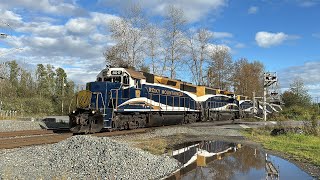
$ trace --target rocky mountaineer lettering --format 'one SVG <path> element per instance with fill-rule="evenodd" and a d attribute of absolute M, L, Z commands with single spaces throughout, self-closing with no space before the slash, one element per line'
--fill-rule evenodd
<path fill-rule="evenodd" d="M 160 94 L 161 91 L 161 94 L 165 95 L 176 96 L 183 96 L 183 93 L 182 92 L 178 92 L 167 90 L 162 90 L 150 87 L 149 86 L 148 91 L 149 93 Z"/>
<path fill-rule="evenodd" d="M 149 87 L 148 92 L 151 93 L 159 94 L 160 93 L 160 89 L 157 89 Z"/>

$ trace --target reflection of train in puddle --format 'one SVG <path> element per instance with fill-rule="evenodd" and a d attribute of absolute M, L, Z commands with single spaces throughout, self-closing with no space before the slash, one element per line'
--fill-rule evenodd
<path fill-rule="evenodd" d="M 191 142 L 179 145 L 169 154 L 174 158 L 178 160 L 182 165 L 181 168 L 165 179 L 174 179 L 172 180 L 181 179 L 232 179 L 243 178 L 243 177 L 252 179 L 278 179 L 279 167 L 275 168 L 272 163 L 267 157 L 265 153 L 256 149 L 236 143 L 217 141 L 199 141 L 197 142 Z M 274 172 L 270 172 L 270 168 L 274 168 Z"/>
<path fill-rule="evenodd" d="M 181 176 L 186 174 L 191 171 L 205 166 L 209 163 L 217 159 L 221 159 L 222 158 L 230 153 L 237 151 L 237 149 L 241 148 L 241 144 L 227 142 L 217 141 L 201 141 L 195 142 L 185 144 L 181 147 L 176 149 L 177 150 L 172 151 L 171 156 L 176 159 L 182 164 L 181 168 L 177 171 L 171 176 L 166 179 L 181 179 Z"/>
<path fill-rule="evenodd" d="M 172 153 L 172 157 L 173 157 L 186 166 L 192 163 L 197 160 L 197 157 L 202 157 L 209 158 L 214 156 L 218 158 L 219 157 L 223 154 L 227 152 L 231 152 L 236 151 L 237 148 L 237 144 L 219 141 L 203 141 L 188 146 L 180 149 L 174 150 Z M 238 144 L 238 147 L 242 147 L 240 146 L 242 145 Z"/>

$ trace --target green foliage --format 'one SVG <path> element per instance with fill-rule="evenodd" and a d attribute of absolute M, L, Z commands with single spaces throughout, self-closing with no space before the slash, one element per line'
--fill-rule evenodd
<path fill-rule="evenodd" d="M 300 79 L 295 79 L 291 85 L 290 83 L 290 89 L 286 91 L 282 94 L 282 99 L 285 104 L 286 107 L 297 106 L 305 107 L 306 106 L 310 106 L 311 104 L 311 98 L 309 94 L 308 95 L 308 90 L 306 89 L 302 80 Z"/>
<path fill-rule="evenodd" d="M 261 129 L 253 130 L 251 133 L 244 133 L 250 139 L 262 143 L 265 148 L 281 152 L 292 157 L 293 159 L 306 162 L 310 162 L 316 165 L 320 166 L 320 140 L 319 136 L 299 134 L 288 133 L 288 134 L 276 136 L 271 136 L 269 131 L 267 131 Z"/>
<path fill-rule="evenodd" d="M 283 108 L 285 109 L 280 113 L 283 115 L 288 119 L 299 120 L 310 120 L 311 118 L 312 110 L 309 108 L 299 106 L 295 105 L 296 106 L 291 106 L 287 108 Z"/>
<path fill-rule="evenodd" d="M 61 104 L 64 103 L 64 114 L 68 113 L 68 106 L 72 97 L 73 97 L 75 92 L 74 89 L 75 86 L 73 82 L 67 79 L 67 75 L 62 68 L 55 69 L 52 65 L 49 64 L 45 66 L 39 63 L 35 72 L 31 72 L 21 67 L 14 60 L 9 62 L 6 62 L 4 67 L 1 66 L 1 74 L 4 79 L 0 80 L 1 86 L 0 91 L 1 95 L 0 98 L 3 103 L 2 110 L 16 110 L 20 116 L 30 115 L 34 116 L 41 115 L 61 115 Z"/>
<path fill-rule="evenodd" d="M 303 130 L 305 134 L 313 135 L 315 136 L 319 136 L 320 134 L 320 127 L 318 123 L 318 120 L 319 116 L 317 116 L 314 114 L 311 118 L 311 120 L 309 121 L 304 122 Z"/>
<path fill-rule="evenodd" d="M 308 90 L 306 89 L 302 80 L 300 79 L 295 79 L 290 85 L 290 89 L 286 91 L 282 94 L 282 100 L 285 104 L 285 106 L 283 110 L 276 119 L 280 119 L 299 120 L 310 120 L 313 118 L 319 119 L 319 114 L 318 110 L 316 106 L 312 106 L 311 99 L 310 95 L 308 94 Z"/>

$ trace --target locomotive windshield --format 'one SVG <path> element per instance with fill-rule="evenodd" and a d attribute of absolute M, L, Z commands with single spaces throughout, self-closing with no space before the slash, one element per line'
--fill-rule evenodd
<path fill-rule="evenodd" d="M 123 85 L 128 86 L 130 83 L 130 77 L 128 73 L 120 70 L 114 70 L 107 72 L 109 71 L 105 70 L 98 75 L 97 80 L 98 81 L 103 82 L 101 81 L 106 82 L 123 83 Z"/>

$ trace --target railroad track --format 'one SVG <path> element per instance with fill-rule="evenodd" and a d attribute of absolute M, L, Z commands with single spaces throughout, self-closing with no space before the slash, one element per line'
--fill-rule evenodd
<path fill-rule="evenodd" d="M 71 133 L 68 133 L 64 134 L 46 134 L 34 136 L 24 136 L 12 138 L 0 138 L 0 149 L 9 149 L 18 148 L 26 146 L 40 145 L 45 144 L 51 144 L 56 143 L 67 138 L 72 136 L 72 134 Z"/>
<path fill-rule="evenodd" d="M 0 132 L 0 149 L 10 149 L 23 147 L 28 146 L 40 145 L 47 144 L 51 144 L 59 142 L 73 136 L 73 134 L 68 132 L 64 133 L 54 133 L 54 130 L 31 130 L 27 131 L 23 131 L 5 132 Z M 94 134 L 90 134 L 91 136 L 104 137 L 116 136 L 132 134 L 143 133 L 144 133 L 153 129 L 151 128 L 140 128 L 142 129 L 124 130 L 122 131 L 104 132 Z"/>
<path fill-rule="evenodd" d="M 27 136 L 42 135 L 49 134 L 53 134 L 53 130 L 26 130 L 22 131 L 18 131 L 4 132 L 0 132 L 0 138 L 7 138 L 12 137 Z"/>
<path fill-rule="evenodd" d="M 51 144 L 59 142 L 73 136 L 73 134 L 69 131 L 66 129 L 50 129 L 48 130 L 34 130 L 22 131 L 4 132 L 0 132 L 0 149 L 10 149 L 23 147 L 28 146 L 40 145 L 47 144 Z M 94 134 L 90 134 L 91 136 L 102 137 L 107 137 L 125 135 L 144 133 L 157 129 L 164 128 L 179 126 L 181 125 L 173 125 L 171 126 L 165 126 L 146 128 L 142 128 L 130 130 L 126 130 L 107 132 L 102 132 Z M 200 124 L 194 123 L 198 126 Z"/>

